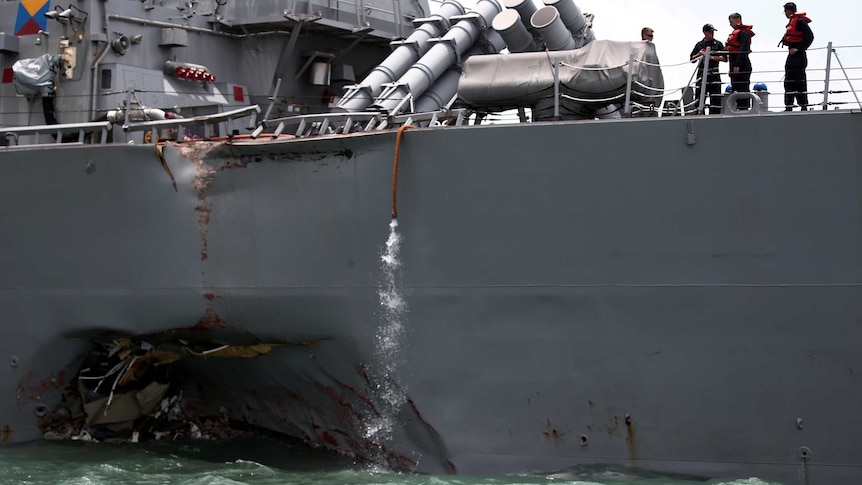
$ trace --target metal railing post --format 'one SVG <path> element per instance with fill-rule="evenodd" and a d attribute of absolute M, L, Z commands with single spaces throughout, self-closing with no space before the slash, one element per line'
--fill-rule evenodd
<path fill-rule="evenodd" d="M 827 47 L 827 55 L 824 88 L 823 94 L 822 109 L 827 111 L 828 107 L 829 87 L 830 81 L 831 59 L 833 50 L 832 46 L 832 42 L 830 41 Z"/>
<path fill-rule="evenodd" d="M 631 96 L 633 77 L 634 53 L 631 53 L 629 57 L 628 66 L 627 85 L 626 92 L 624 109 L 624 113 L 625 117 L 631 117 L 632 111 L 631 100 Z"/>
<path fill-rule="evenodd" d="M 560 99 L 559 76 L 559 60 L 555 58 L 554 61 L 554 119 L 559 121 L 560 111 Z"/>
<path fill-rule="evenodd" d="M 848 83 L 848 86 L 861 110 L 862 108 L 862 103 L 859 98 L 852 84 L 851 80 L 838 55 L 837 51 L 834 52 L 836 61 L 837 61 Z"/>
<path fill-rule="evenodd" d="M 707 46 L 703 58 L 703 66 L 699 100 L 698 109 L 698 114 L 705 114 L 705 101 L 708 82 L 707 81 L 709 74 L 709 63 L 711 52 L 711 48 Z"/>
<path fill-rule="evenodd" d="M 134 87 L 129 86 L 126 91 L 125 103 L 124 122 L 123 126 L 124 128 L 128 126 L 129 122 L 131 107 L 131 100 Z"/>

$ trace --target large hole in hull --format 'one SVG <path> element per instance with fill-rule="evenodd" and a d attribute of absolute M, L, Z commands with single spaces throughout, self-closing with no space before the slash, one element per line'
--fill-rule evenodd
<path fill-rule="evenodd" d="M 254 423 L 238 420 L 216 402 L 201 407 L 199 397 L 202 393 L 211 398 L 219 395 L 220 389 L 200 389 L 199 384 L 213 380 L 193 375 L 197 366 L 185 365 L 190 359 L 216 363 L 224 359 L 253 359 L 269 353 L 277 347 L 312 345 L 320 341 L 286 342 L 261 342 L 247 334 L 210 332 L 182 329 L 168 331 L 153 335 L 136 336 L 104 333 L 90 339 L 94 344 L 92 350 L 84 357 L 77 372 L 66 389 L 61 405 L 41 417 L 46 438 L 113 442 L 168 441 L 189 438 L 193 439 L 220 440 L 239 436 L 280 434 Z M 206 409 L 208 414 L 197 412 Z"/>
<path fill-rule="evenodd" d="M 74 376 L 66 381 L 60 403 L 47 405 L 44 415 L 38 418 L 46 439 L 151 443 L 193 440 L 219 441 L 239 437 L 287 437 L 315 449 L 332 451 L 351 459 L 398 471 L 417 471 L 420 457 L 431 472 L 450 473 L 454 471 L 440 436 L 420 414 L 417 406 L 407 395 L 397 408 L 390 409 L 384 396 L 375 395 L 380 388 L 396 389 L 400 385 L 390 378 L 384 387 L 368 372 L 355 341 L 348 336 L 290 341 L 266 341 L 236 329 L 200 329 L 191 327 L 144 335 L 108 334 L 86 338 L 94 344 L 74 368 Z M 381 422 L 389 423 L 385 429 L 379 429 Z"/>

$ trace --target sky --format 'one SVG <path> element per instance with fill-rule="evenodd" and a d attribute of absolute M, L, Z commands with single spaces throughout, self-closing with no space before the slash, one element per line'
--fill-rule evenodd
<path fill-rule="evenodd" d="M 593 28 L 597 39 L 639 41 L 641 27 L 648 26 L 655 30 L 654 41 L 665 79 L 666 99 L 679 99 L 681 88 L 688 84 L 695 66 L 687 62 L 694 45 L 703 38 L 702 27 L 705 23 L 712 23 L 718 30 L 714 37 L 724 43 L 731 32 L 728 22 L 728 14 L 735 12 L 742 13 L 743 23 L 753 25 L 752 54 L 751 58 L 754 72 L 751 83 L 765 82 L 771 95 L 769 99 L 769 110 L 783 110 L 783 79 L 786 48 L 776 47 L 784 33 L 787 22 L 783 12 L 784 0 L 734 0 L 712 1 L 684 0 L 574 0 L 582 12 L 594 14 Z M 812 21 L 810 26 L 816 38 L 808 54 L 809 66 L 808 70 L 809 92 L 819 92 L 824 90 L 827 45 L 830 40 L 861 100 L 862 97 L 862 0 L 803 0 L 796 2 L 799 12 L 805 12 Z M 848 90 L 849 86 L 837 62 L 833 56 L 829 90 Z M 830 101 L 847 103 L 834 105 L 828 109 L 861 109 L 851 93 L 829 95 Z M 722 65 L 722 80 L 725 85 L 729 84 L 727 63 Z M 809 102 L 822 103 L 823 94 L 810 94 Z M 461 3 L 469 8 L 476 0 L 465 0 Z"/>

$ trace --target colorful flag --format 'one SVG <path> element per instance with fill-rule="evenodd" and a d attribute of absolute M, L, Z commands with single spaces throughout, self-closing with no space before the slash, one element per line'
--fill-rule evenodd
<path fill-rule="evenodd" d="M 47 18 L 45 15 L 49 8 L 49 0 L 20 0 L 14 31 L 16 36 L 36 35 L 41 30 L 46 30 L 47 26 Z"/>

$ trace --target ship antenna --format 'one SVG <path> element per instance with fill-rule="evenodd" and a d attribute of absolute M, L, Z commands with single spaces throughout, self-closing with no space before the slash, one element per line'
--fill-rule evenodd
<path fill-rule="evenodd" d="M 402 134 L 406 129 L 415 128 L 415 126 L 404 124 L 397 131 L 395 149 L 393 171 L 392 194 L 392 219 L 397 219 L 397 181 L 399 158 L 400 146 Z"/>

